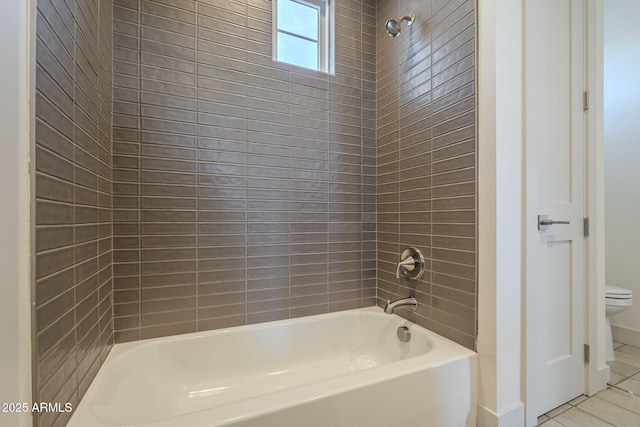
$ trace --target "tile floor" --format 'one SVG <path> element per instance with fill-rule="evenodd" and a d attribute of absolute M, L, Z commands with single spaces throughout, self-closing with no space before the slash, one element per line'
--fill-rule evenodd
<path fill-rule="evenodd" d="M 640 348 L 614 342 L 616 361 L 610 363 L 611 373 L 610 387 L 591 397 L 581 396 L 557 408 L 538 418 L 538 426 L 546 427 L 640 427 Z"/>

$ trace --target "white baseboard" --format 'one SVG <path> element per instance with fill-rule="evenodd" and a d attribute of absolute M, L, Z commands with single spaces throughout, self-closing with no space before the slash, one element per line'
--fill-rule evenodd
<path fill-rule="evenodd" d="M 615 341 L 630 345 L 637 347 L 640 347 L 640 331 L 638 330 L 611 324 L 613 337 Z"/>
<path fill-rule="evenodd" d="M 498 415 L 493 411 L 481 405 L 478 405 L 477 410 L 477 427 L 524 427 L 525 421 L 524 404 L 521 403 L 516 406 Z"/>

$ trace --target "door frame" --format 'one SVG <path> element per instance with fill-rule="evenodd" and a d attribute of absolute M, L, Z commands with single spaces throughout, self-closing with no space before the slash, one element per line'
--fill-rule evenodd
<path fill-rule="evenodd" d="M 478 410 L 477 427 L 536 425 L 535 417 L 526 418 L 526 337 L 524 263 L 524 171 L 522 115 L 523 110 L 522 77 L 523 0 L 477 0 L 478 35 L 477 40 L 478 144 L 478 200 L 478 331 L 477 348 L 479 359 Z M 587 243 L 585 310 L 585 340 L 591 347 L 591 360 L 585 369 L 585 394 L 592 395 L 605 388 L 609 379 L 609 369 L 605 362 L 604 347 L 605 331 L 604 302 L 604 223 L 603 42 L 603 0 L 587 0 L 588 88 L 591 100 L 587 119 L 586 212 L 590 218 L 590 236 Z"/>
<path fill-rule="evenodd" d="M 585 329 L 587 342 L 591 348 L 590 362 L 585 369 L 585 392 L 589 397 L 606 388 L 610 377 L 610 367 L 606 364 L 605 345 L 605 230 L 604 163 L 604 0 L 587 0 L 587 87 L 589 92 L 590 102 L 587 118 L 587 139 L 585 179 L 587 184 L 585 213 L 590 219 L 590 235 L 586 242 L 586 276 L 587 280 Z"/>

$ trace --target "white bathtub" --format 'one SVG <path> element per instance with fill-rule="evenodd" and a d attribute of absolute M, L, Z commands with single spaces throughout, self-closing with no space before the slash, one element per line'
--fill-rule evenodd
<path fill-rule="evenodd" d="M 391 427 L 406 425 L 442 427 L 475 426 L 477 354 L 397 316 L 383 313 L 381 309 L 374 307 L 315 316 L 115 345 L 71 419 L 68 427 L 142 426 L 147 427 L 202 427 L 223 426 L 246 427 Z M 399 326 L 407 326 L 412 334 L 411 341 L 404 343 L 399 341 L 395 332 Z"/>

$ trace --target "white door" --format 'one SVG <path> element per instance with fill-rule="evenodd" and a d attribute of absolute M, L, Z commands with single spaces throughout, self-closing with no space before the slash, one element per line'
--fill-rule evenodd
<path fill-rule="evenodd" d="M 526 150 L 526 232 L 526 408 L 528 425 L 540 415 L 582 394 L 584 390 L 584 243 L 583 228 L 584 194 L 585 113 L 583 109 L 583 93 L 585 89 L 585 6 L 583 0 L 525 0 L 525 27 L 524 58 L 525 101 L 524 126 Z M 540 214 L 542 219 L 563 222 L 538 227 Z"/>

